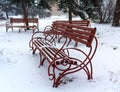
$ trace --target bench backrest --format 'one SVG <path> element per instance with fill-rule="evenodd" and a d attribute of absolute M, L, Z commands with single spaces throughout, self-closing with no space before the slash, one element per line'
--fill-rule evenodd
<path fill-rule="evenodd" d="M 56 32 L 57 30 L 59 35 L 60 34 L 62 33 L 62 35 L 73 40 L 84 44 L 88 47 L 91 47 L 91 43 L 92 43 L 94 36 L 95 38 L 96 28 L 92 28 L 84 27 L 77 25 L 65 23 L 59 23 L 61 22 L 57 23 L 59 22 L 54 22 L 53 25 L 55 26 Z"/>
<path fill-rule="evenodd" d="M 26 23 L 28 20 L 28 23 L 38 23 L 38 18 L 30 18 L 26 19 L 20 18 L 10 18 L 10 23 Z"/>
<path fill-rule="evenodd" d="M 28 18 L 28 22 L 31 23 L 38 23 L 38 18 Z"/>
<path fill-rule="evenodd" d="M 61 21 L 60 19 L 60 21 L 58 20 L 54 22 L 61 23 L 65 23 L 77 25 L 81 26 L 85 26 L 86 27 L 90 26 L 90 21 L 88 20 L 77 20 L 69 21 L 65 20 Z"/>
<path fill-rule="evenodd" d="M 21 18 L 10 18 L 10 23 L 25 23 L 25 20 Z"/>

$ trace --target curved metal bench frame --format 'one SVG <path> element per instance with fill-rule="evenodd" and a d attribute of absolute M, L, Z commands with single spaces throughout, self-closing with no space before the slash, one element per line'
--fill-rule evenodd
<path fill-rule="evenodd" d="M 37 32 L 33 34 L 31 39 L 29 45 L 33 50 L 33 55 L 37 49 L 38 50 L 40 54 L 40 65 L 43 65 L 45 61 L 47 61 L 49 62 L 48 71 L 48 75 L 50 76 L 50 80 L 53 80 L 53 87 L 57 87 L 62 79 L 64 77 L 69 74 L 71 74 L 77 72 L 81 70 L 84 70 L 86 74 L 88 79 L 92 79 L 93 77 L 93 72 L 92 59 L 94 56 L 97 49 L 98 43 L 96 36 L 95 38 L 96 28 L 81 27 L 77 25 L 68 24 L 64 23 L 58 23 L 55 25 L 61 25 L 65 27 L 58 26 L 54 27 L 54 29 L 50 27 L 50 29 L 49 31 L 41 32 L 44 36 L 44 38 L 34 36 L 39 33 Z M 83 44 L 89 49 L 88 52 L 86 52 L 82 49 L 79 47 L 73 47 L 75 46 L 69 47 L 70 44 L 69 39 L 71 39 L 77 42 L 77 43 L 81 43 Z M 63 44 L 61 48 L 58 49 L 56 45 L 57 43 L 55 42 L 57 42 L 55 38 L 56 38 L 56 35 L 63 35 L 65 38 L 66 39 Z M 81 53 L 85 58 L 82 60 L 78 58 L 71 56 L 70 57 L 71 50 L 73 51 L 77 51 L 77 53 Z M 43 42 L 46 44 L 42 44 L 41 46 L 41 42 Z M 53 55 L 48 53 L 54 53 Z M 76 30 L 78 31 L 74 32 L 72 32 Z M 92 45 L 93 41 L 95 43 Z M 51 44 L 47 45 L 45 45 L 49 43 Z M 49 39 L 46 37 L 50 37 Z M 37 46 L 36 44 L 37 42 Z M 54 47 L 53 45 L 54 43 Z M 52 59 L 49 59 L 50 58 Z"/>

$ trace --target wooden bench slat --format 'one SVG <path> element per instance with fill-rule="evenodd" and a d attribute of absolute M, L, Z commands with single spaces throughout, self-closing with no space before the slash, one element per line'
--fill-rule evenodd
<path fill-rule="evenodd" d="M 52 62 L 53 58 L 51 55 L 50 57 L 50 53 L 46 51 L 46 48 L 42 48 L 41 51 L 42 54 L 43 52 L 44 57 L 48 60 L 49 64 L 51 60 Z"/>
<path fill-rule="evenodd" d="M 66 21 L 67 20 L 61 21 L 62 20 L 58 21 L 54 21 L 57 23 L 67 23 L 71 24 L 69 23 L 76 25 L 88 27 L 90 25 L 90 21 L 88 20 L 78 20 Z"/>
<path fill-rule="evenodd" d="M 49 47 L 42 47 L 40 51 L 42 51 L 42 53 L 43 53 L 46 58 L 47 56 L 47 58 L 50 63 L 54 60 L 53 59 L 55 56 L 57 52 L 58 50 L 59 52 L 59 49 L 55 49 L 55 47 L 53 51 L 53 48 Z M 65 56 L 65 54 L 61 53 L 62 54 L 57 54 L 56 58 L 61 58 Z"/>
<path fill-rule="evenodd" d="M 37 41 L 44 45 L 49 47 L 50 45 L 51 47 L 50 42 L 47 42 L 47 43 L 41 40 L 42 39 L 37 39 Z M 43 40 L 45 40 L 44 38 Z"/>

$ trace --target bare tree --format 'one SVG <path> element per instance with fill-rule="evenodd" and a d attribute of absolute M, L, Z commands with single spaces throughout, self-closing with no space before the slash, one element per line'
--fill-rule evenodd
<path fill-rule="evenodd" d="M 112 26 L 120 26 L 120 0 L 117 0 L 116 3 L 116 7 L 114 12 L 114 16 Z"/>
<path fill-rule="evenodd" d="M 103 1 L 103 2 L 100 9 L 99 15 L 100 19 L 99 17 L 99 23 L 110 23 L 112 21 L 115 7 L 115 4 L 113 0 L 105 0 L 107 1 Z"/>

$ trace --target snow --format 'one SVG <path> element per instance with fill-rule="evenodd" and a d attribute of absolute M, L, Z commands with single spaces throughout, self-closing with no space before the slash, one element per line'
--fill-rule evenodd
<path fill-rule="evenodd" d="M 10 31 L 6 32 L 5 28 L 6 27 L 2 25 L 6 22 L 1 20 L 0 25 L 1 25 L 0 30 L 0 92 L 41 92 L 39 91 L 48 92 L 99 92 L 120 92 L 120 39 L 120 27 L 112 27 L 111 24 L 101 24 L 91 23 L 91 27 L 96 27 L 97 31 L 96 35 L 99 43 L 97 51 L 92 61 L 94 70 L 93 79 L 91 80 L 87 80 L 87 78 L 85 74 L 80 72 L 70 75 L 69 76 L 73 78 L 73 82 L 67 82 L 67 84 L 62 84 L 57 88 L 53 88 L 52 85 L 52 81 L 50 81 L 48 76 L 47 73 L 47 65 L 41 66 L 43 67 L 38 68 L 39 64 L 39 54 L 32 55 L 32 52 L 29 47 L 29 41 L 31 37 L 32 33 L 32 31 L 30 30 L 26 32 L 25 31 L 21 31 L 21 33 L 18 33 L 18 30 Z M 40 19 L 39 23 L 39 27 L 41 31 L 43 30 L 46 25 L 50 25 L 54 20 L 65 20 L 69 19 L 65 16 L 52 16 L 52 17 Z M 80 19 L 78 18 L 73 18 L 78 20 Z"/>

